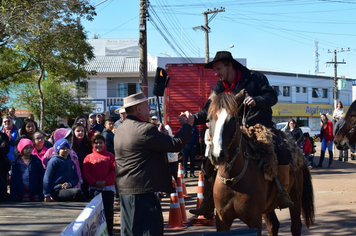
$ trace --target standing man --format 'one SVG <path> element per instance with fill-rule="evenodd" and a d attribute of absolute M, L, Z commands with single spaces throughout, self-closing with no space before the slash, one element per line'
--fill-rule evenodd
<path fill-rule="evenodd" d="M 272 111 L 271 107 L 278 102 L 278 95 L 264 75 L 256 71 L 251 71 L 233 58 L 230 52 L 224 51 L 220 51 L 216 53 L 214 60 L 206 64 L 204 68 L 214 70 L 215 74 L 219 79 L 217 83 L 212 90 L 216 93 L 238 93 L 245 88 L 246 97 L 243 103 L 246 107 L 246 114 L 250 114 L 246 118 L 246 126 L 253 126 L 257 124 L 261 124 L 269 128 L 275 133 L 278 131 L 273 127 L 272 116 Z M 277 196 L 278 204 L 281 209 L 293 206 L 293 203 L 286 191 L 289 187 L 290 163 L 290 152 L 277 135 L 273 135 L 273 139 L 278 162 L 278 178 L 275 178 L 276 184 L 280 179 L 281 185 L 277 184 L 279 193 Z M 193 214 L 200 215 L 205 215 L 210 218 L 213 216 L 214 204 L 212 196 L 213 185 L 215 180 L 215 175 L 214 168 L 208 160 L 203 170 L 205 179 L 204 182 L 204 200 L 199 209 L 189 211 Z M 194 125 L 204 124 L 207 120 L 208 111 L 211 101 L 209 98 L 203 109 L 195 114 L 195 118 Z M 186 122 L 184 115 L 179 117 L 180 122 Z M 244 109 L 241 109 L 239 116 L 241 122 Z"/>
<path fill-rule="evenodd" d="M 15 115 L 15 111 L 14 107 L 10 107 L 8 113 L 10 117 L 11 115 L 11 117 L 13 121 L 13 125 L 15 125 L 18 131 L 19 130 L 20 130 L 23 123 L 24 122 L 20 119 L 22 118 L 20 118 Z"/>
<path fill-rule="evenodd" d="M 151 123 L 152 123 L 158 126 L 158 121 L 157 116 L 152 116 L 151 119 Z"/>
<path fill-rule="evenodd" d="M 15 142 L 19 135 L 18 136 L 18 131 L 15 125 L 13 125 L 13 121 L 11 117 L 12 116 L 6 115 L 3 118 L 3 123 L 1 127 L 0 128 L 1 132 L 7 135 L 9 139 L 10 149 L 7 155 L 8 160 L 12 163 L 14 162 L 15 158 L 15 151 L 14 153 L 15 147 Z"/>
<path fill-rule="evenodd" d="M 120 193 L 121 227 L 121 235 L 147 235 L 158 236 L 163 235 L 163 219 L 161 205 L 155 193 L 160 191 L 169 193 L 174 191 L 172 184 L 172 177 L 166 153 L 169 152 L 179 152 L 188 141 L 191 135 L 194 118 L 189 112 L 185 112 L 186 119 L 179 132 L 173 137 L 165 134 L 164 124 L 160 124 L 159 128 L 155 125 L 149 122 L 150 116 L 150 108 L 147 99 L 143 93 L 137 93 L 124 98 L 124 106 L 128 115 L 124 123 L 117 128 L 114 141 L 115 147 L 116 171 L 116 184 Z"/>
<path fill-rule="evenodd" d="M 97 123 L 96 119 L 96 115 L 95 113 L 91 113 L 89 116 L 90 130 L 90 132 L 92 135 L 93 136 L 97 130 L 99 133 L 103 133 L 102 132 L 104 128 L 103 126 Z"/>
<path fill-rule="evenodd" d="M 114 151 L 114 132 L 113 134 L 114 123 L 112 119 L 110 118 L 109 118 L 105 120 L 104 128 L 105 127 L 102 133 L 105 139 L 106 147 L 107 151 L 113 153 L 111 154 L 115 154 Z"/>
<path fill-rule="evenodd" d="M 126 119 L 127 115 L 126 111 L 124 107 L 122 107 L 119 109 L 120 119 L 118 120 L 114 123 L 115 128 L 116 127 L 117 127 L 122 124 L 125 119 Z"/>
<path fill-rule="evenodd" d="M 183 159 L 183 166 L 184 178 L 187 178 L 188 176 L 188 157 L 190 161 L 190 177 L 195 178 L 196 178 L 195 174 L 194 173 L 195 167 L 195 163 L 196 149 L 199 144 L 199 132 L 197 127 L 195 126 L 193 126 L 193 130 L 192 135 L 190 139 L 183 149 L 182 151 Z"/>

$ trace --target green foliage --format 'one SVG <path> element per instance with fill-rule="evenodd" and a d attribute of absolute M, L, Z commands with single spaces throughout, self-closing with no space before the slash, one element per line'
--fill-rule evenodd
<path fill-rule="evenodd" d="M 0 35 L 0 59 L 1 63 L 0 76 L 0 87 L 5 88 L 10 84 L 33 83 L 35 80 L 37 87 L 31 84 L 32 89 L 37 90 L 40 101 L 40 119 L 39 126 L 43 129 L 43 123 L 49 123 L 49 116 L 45 115 L 47 108 L 45 101 L 50 100 L 41 90 L 41 84 L 47 74 L 52 75 L 56 80 L 67 81 L 75 81 L 78 77 L 85 78 L 89 75 L 94 73 L 85 69 L 85 65 L 94 58 L 93 49 L 91 45 L 87 42 L 87 38 L 83 28 L 79 21 L 80 17 L 91 21 L 96 14 L 93 7 L 89 5 L 88 0 L 72 0 L 68 1 L 58 0 L 46 0 L 42 1 L 26 0 L 1 0 Z M 29 101 L 28 106 L 32 107 L 34 101 Z"/>
<path fill-rule="evenodd" d="M 93 104 L 82 102 L 79 105 L 73 92 L 77 88 L 71 83 L 61 83 L 60 81 L 53 79 L 43 80 L 41 87 L 42 87 L 43 96 L 45 99 L 45 107 L 46 115 L 44 118 L 44 122 L 43 129 L 55 129 L 58 125 L 61 118 L 70 119 L 74 118 L 80 114 L 89 114 L 93 109 Z M 22 85 L 21 85 L 15 90 L 16 98 L 15 102 L 33 114 L 38 119 L 41 114 L 41 102 L 36 83 L 27 83 Z"/>

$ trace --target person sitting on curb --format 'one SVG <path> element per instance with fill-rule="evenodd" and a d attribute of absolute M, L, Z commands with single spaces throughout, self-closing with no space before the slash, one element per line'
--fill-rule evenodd
<path fill-rule="evenodd" d="M 43 186 L 44 202 L 50 202 L 52 197 L 56 201 L 81 201 L 85 200 L 83 194 L 81 190 L 73 187 L 78 184 L 79 178 L 77 172 L 75 163 L 69 158 L 70 148 L 70 144 L 66 139 L 62 138 L 55 142 L 55 151 L 57 154 L 53 155 L 49 161 L 47 167 L 43 181 Z"/>

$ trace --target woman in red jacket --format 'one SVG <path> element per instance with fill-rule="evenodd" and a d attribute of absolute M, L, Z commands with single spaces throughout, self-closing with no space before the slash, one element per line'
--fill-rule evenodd
<path fill-rule="evenodd" d="M 322 143 L 321 146 L 321 153 L 319 163 L 316 167 L 318 167 L 322 168 L 322 165 L 325 155 L 326 148 L 328 148 L 329 154 L 329 161 L 328 168 L 332 168 L 333 154 L 333 150 L 332 152 L 333 144 L 333 138 L 334 140 L 333 131 L 333 123 L 327 118 L 326 114 L 321 114 L 321 127 L 320 134 L 319 136 Z"/>
<path fill-rule="evenodd" d="M 115 189 L 114 182 L 116 174 L 115 169 L 115 156 L 111 153 L 106 150 L 105 139 L 101 134 L 97 134 L 92 138 L 93 152 L 85 157 L 83 164 L 83 172 L 84 178 L 88 181 L 89 185 L 90 192 L 91 198 L 101 192 L 109 235 L 112 235 L 113 229 L 113 208 Z"/>

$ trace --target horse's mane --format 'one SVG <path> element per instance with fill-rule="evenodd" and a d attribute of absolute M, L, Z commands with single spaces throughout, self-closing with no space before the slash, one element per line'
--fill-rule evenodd
<path fill-rule="evenodd" d="M 208 114 L 210 114 L 210 118 L 208 119 L 217 119 L 217 115 L 220 110 L 224 108 L 225 110 L 226 108 L 227 113 L 232 115 L 238 117 L 238 104 L 235 97 L 235 94 L 222 93 L 218 94 L 213 93 L 210 95 L 211 103 L 209 107 Z"/>

